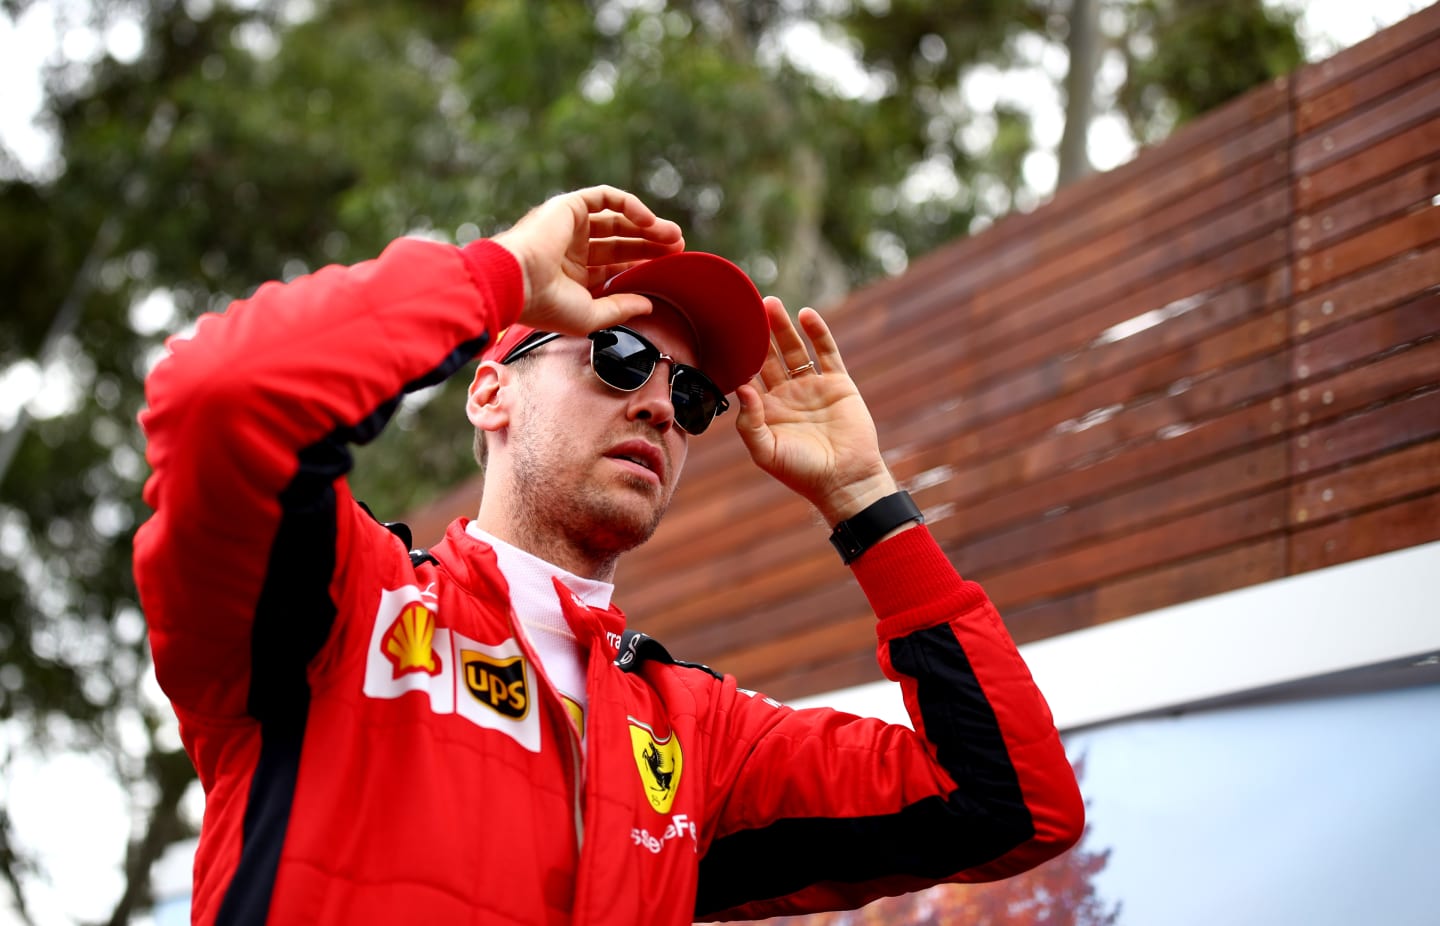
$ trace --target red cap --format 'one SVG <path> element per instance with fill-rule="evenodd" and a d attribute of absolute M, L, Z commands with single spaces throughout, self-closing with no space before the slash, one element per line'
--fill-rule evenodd
<path fill-rule="evenodd" d="M 665 301 L 686 318 L 695 333 L 699 355 L 697 366 L 727 394 L 758 373 L 770 348 L 770 334 L 760 293 L 748 276 L 736 264 L 711 253 L 688 251 L 663 256 L 628 269 L 607 281 L 598 294 L 635 293 Z M 482 359 L 499 361 L 535 329 L 518 323 L 502 331 L 482 355 Z"/>

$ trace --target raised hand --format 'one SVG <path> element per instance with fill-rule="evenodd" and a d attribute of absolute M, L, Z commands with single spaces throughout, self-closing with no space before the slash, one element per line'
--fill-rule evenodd
<path fill-rule="evenodd" d="M 580 335 L 619 323 L 650 310 L 650 300 L 637 294 L 616 294 L 597 299 L 591 295 L 606 279 L 641 261 L 684 249 L 683 235 L 677 223 L 659 218 L 642 201 L 628 192 L 609 186 L 597 186 L 555 196 L 528 213 L 510 229 L 493 237 L 494 241 L 510 250 L 521 264 L 526 282 L 526 305 L 520 321 L 537 329 Z"/>
<path fill-rule="evenodd" d="M 832 526 L 898 489 L 883 461 L 872 416 L 844 365 L 839 349 L 826 323 L 814 309 L 804 308 L 797 314 L 804 339 L 778 298 L 766 297 L 765 305 L 772 336 L 772 349 L 757 377 L 737 391 L 741 406 L 736 428 L 756 465 L 812 503 Z M 813 362 L 805 338 L 814 348 Z"/>

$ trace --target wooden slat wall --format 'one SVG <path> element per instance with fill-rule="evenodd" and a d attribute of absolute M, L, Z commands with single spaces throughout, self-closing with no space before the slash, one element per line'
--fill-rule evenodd
<path fill-rule="evenodd" d="M 920 260 L 902 276 L 870 286 L 826 313 L 876 417 L 890 465 L 926 511 L 933 531 L 959 570 L 985 585 L 1021 642 L 1440 538 L 1440 6 L 1433 6 L 1371 40 L 1239 99 L 1119 169 L 1067 188 L 1041 210 L 1015 217 Z M 858 588 L 825 541 L 826 530 L 796 498 L 752 469 L 736 439 L 694 441 L 682 489 L 655 539 L 622 563 L 620 601 L 636 626 L 662 639 L 674 653 L 736 673 L 745 684 L 786 699 L 876 679 L 873 618 Z M 418 517 L 417 537 L 433 537 L 444 518 L 473 509 L 469 486 Z"/>

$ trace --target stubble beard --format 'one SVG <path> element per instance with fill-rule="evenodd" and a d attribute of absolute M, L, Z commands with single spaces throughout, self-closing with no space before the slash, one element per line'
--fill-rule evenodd
<path fill-rule="evenodd" d="M 615 488 L 584 479 L 576 486 L 556 485 L 556 463 L 573 458 L 574 453 L 558 442 L 546 441 L 549 447 L 527 442 L 522 446 L 512 446 L 517 510 L 522 522 L 516 526 L 534 554 L 563 566 L 567 550 L 589 565 L 595 576 L 612 573 L 619 556 L 643 544 L 653 535 L 668 508 L 671 492 L 664 488 L 659 504 L 637 505 L 636 500 L 653 498 L 654 486 L 642 477 L 623 473 L 617 475 L 625 490 L 618 494 Z"/>

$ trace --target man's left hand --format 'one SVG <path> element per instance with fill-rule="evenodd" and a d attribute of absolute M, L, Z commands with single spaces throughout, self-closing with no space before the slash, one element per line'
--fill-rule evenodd
<path fill-rule="evenodd" d="M 773 340 L 771 351 L 757 377 L 736 391 L 741 405 L 736 428 L 756 465 L 813 504 L 831 527 L 898 489 L 881 456 L 873 418 L 844 364 L 835 340 L 820 314 L 810 307 L 798 312 L 799 331 L 778 298 L 766 297 L 765 306 Z M 805 338 L 815 347 L 813 363 Z"/>

